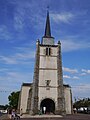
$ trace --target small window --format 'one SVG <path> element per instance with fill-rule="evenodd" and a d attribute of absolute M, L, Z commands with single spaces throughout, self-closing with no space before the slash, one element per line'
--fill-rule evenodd
<path fill-rule="evenodd" d="M 46 86 L 49 87 L 50 85 L 51 80 L 46 80 Z"/>
<path fill-rule="evenodd" d="M 48 55 L 48 48 L 46 48 L 46 55 Z"/>
<path fill-rule="evenodd" d="M 49 48 L 49 55 L 51 55 L 51 48 Z"/>
<path fill-rule="evenodd" d="M 51 55 L 51 48 L 46 48 L 46 55 L 49 56 Z"/>

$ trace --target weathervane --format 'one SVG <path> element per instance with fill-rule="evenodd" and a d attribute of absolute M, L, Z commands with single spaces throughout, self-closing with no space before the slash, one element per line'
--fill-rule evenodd
<path fill-rule="evenodd" d="M 49 11 L 49 7 L 50 8 L 48 4 L 47 9 L 47 11 Z"/>

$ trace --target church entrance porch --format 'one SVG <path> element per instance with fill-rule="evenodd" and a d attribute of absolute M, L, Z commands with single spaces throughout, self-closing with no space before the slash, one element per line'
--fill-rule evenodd
<path fill-rule="evenodd" d="M 55 104 L 53 100 L 48 98 L 47 98 L 43 100 L 42 99 L 40 106 L 42 113 L 43 114 L 52 114 L 53 113 L 54 115 L 55 111 Z"/>

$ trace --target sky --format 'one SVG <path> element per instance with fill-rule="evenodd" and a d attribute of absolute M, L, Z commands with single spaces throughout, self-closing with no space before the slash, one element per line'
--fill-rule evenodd
<path fill-rule="evenodd" d="M 47 6 L 49 6 L 50 21 L 51 27 L 51 33 L 52 35 L 55 39 L 55 43 L 56 45 L 59 39 L 61 41 L 62 53 L 62 58 L 63 80 L 64 84 L 69 84 L 71 87 L 72 91 L 73 101 L 76 97 L 77 100 L 83 98 L 90 97 L 90 0 L 0 0 L 0 105 L 4 105 L 8 103 L 8 96 L 9 96 L 11 92 L 20 90 L 21 88 L 22 83 L 29 83 L 33 81 L 33 75 L 35 59 L 36 44 L 37 38 L 41 41 L 45 31 L 45 26 L 47 10 Z"/>

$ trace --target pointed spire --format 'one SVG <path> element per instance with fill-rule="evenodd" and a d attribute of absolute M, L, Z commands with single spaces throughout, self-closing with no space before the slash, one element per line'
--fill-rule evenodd
<path fill-rule="evenodd" d="M 54 45 L 54 37 L 51 36 L 50 22 L 49 15 L 49 10 L 47 10 L 47 16 L 46 20 L 45 33 L 43 37 L 42 38 L 42 42 L 40 42 L 44 45 Z"/>
<path fill-rule="evenodd" d="M 51 34 L 50 25 L 49 12 L 47 9 L 47 17 L 46 22 L 45 33 L 44 37 L 51 37 Z"/>

